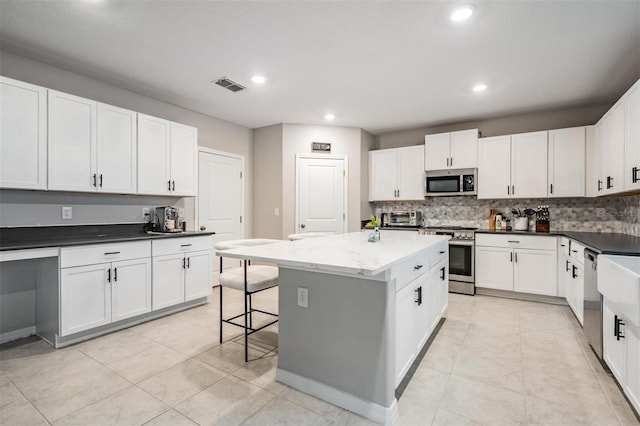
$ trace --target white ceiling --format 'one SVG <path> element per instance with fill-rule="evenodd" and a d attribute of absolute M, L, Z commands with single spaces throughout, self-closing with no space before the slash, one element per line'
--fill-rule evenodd
<path fill-rule="evenodd" d="M 4 49 L 117 85 L 146 95 L 251 128 L 280 123 L 326 124 L 323 117 L 328 110 L 336 114 L 335 125 L 361 127 L 375 134 L 402 129 L 486 118 L 515 113 L 593 104 L 617 99 L 640 75 L 640 1 L 474 1 L 476 12 L 470 21 L 455 24 L 448 18 L 454 2 L 444 1 L 261 1 L 257 2 L 105 0 L 81 1 L 24 1 L 0 0 L 0 39 Z M 210 82 L 225 75 L 249 87 L 244 92 L 232 93 Z M 254 73 L 262 73 L 269 81 L 260 87 L 249 81 Z M 490 88 L 482 94 L 472 93 L 471 86 L 484 81 Z"/>

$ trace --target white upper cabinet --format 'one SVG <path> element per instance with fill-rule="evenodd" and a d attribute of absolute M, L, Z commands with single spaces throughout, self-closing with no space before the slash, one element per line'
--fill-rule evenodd
<path fill-rule="evenodd" d="M 425 136 L 425 170 L 440 170 L 452 168 L 456 169 L 469 168 L 476 168 L 478 163 L 477 157 L 478 135 L 478 129 L 467 130 L 430 135 Z"/>
<path fill-rule="evenodd" d="M 30 189 L 46 189 L 47 179 L 47 134 L 47 89 L 12 79 L 0 76 L 0 188 Z"/>
<path fill-rule="evenodd" d="M 136 147 L 137 143 L 136 128 L 136 113 L 131 111 L 56 91 L 49 91 L 49 189 L 68 191 L 94 191 L 123 194 L 136 194 Z"/>
<path fill-rule="evenodd" d="M 138 115 L 138 192 L 143 194 L 158 195 L 166 195 L 170 193 L 170 148 L 169 141 L 170 135 L 169 131 L 170 127 L 170 121 L 141 114 Z"/>
<path fill-rule="evenodd" d="M 171 122 L 170 130 L 170 171 L 172 183 L 172 195 L 196 195 L 197 191 L 197 129 L 192 127 Z"/>
<path fill-rule="evenodd" d="M 511 136 L 502 136 L 483 138 L 479 139 L 478 146 L 478 184 L 477 195 L 479 199 L 509 198 L 511 194 Z"/>
<path fill-rule="evenodd" d="M 547 196 L 547 131 L 537 132 L 512 135 L 511 146 L 511 196 L 517 198 L 543 198 Z"/>
<path fill-rule="evenodd" d="M 622 97 L 596 124 L 596 151 L 598 155 L 597 164 L 590 164 L 597 172 L 587 171 L 588 176 L 597 175 L 597 180 L 588 182 L 586 186 L 595 185 L 598 196 L 638 190 L 640 185 L 640 79 Z"/>
<path fill-rule="evenodd" d="M 369 152 L 369 201 L 404 200 L 420 200 L 424 198 L 424 145 L 372 151 Z"/>
<path fill-rule="evenodd" d="M 91 100 L 55 91 L 49 89 L 48 111 L 49 115 L 48 138 L 48 188 L 52 190 L 73 191 L 92 191 L 98 184 L 97 177 L 93 171 L 96 169 L 96 115 L 97 103 Z"/>
<path fill-rule="evenodd" d="M 478 199 L 505 198 L 538 198 L 547 196 L 547 131 L 479 139 L 478 159 Z"/>
<path fill-rule="evenodd" d="M 585 127 L 576 127 L 549 131 L 548 168 L 548 180 L 549 184 L 548 193 L 548 197 L 583 197 L 585 194 L 585 181 L 586 147 L 585 139 L 586 131 Z"/>
<path fill-rule="evenodd" d="M 196 195 L 197 160 L 197 129 L 154 117 L 138 114 L 138 192 L 142 194 L 157 195 L 178 195 L 191 196 Z"/>
<path fill-rule="evenodd" d="M 103 192 L 108 192 L 124 194 L 136 194 L 137 150 L 137 114 L 132 111 L 104 104 L 98 103 L 97 110 L 97 167 L 94 172 L 97 176 L 97 189 Z"/>
<path fill-rule="evenodd" d="M 588 197 L 593 197 L 597 196 L 598 188 L 597 181 L 598 183 L 598 157 L 599 153 L 596 138 L 596 127 L 592 125 L 590 126 L 586 126 L 586 160 L 585 165 L 586 169 L 585 184 L 585 195 Z"/>
<path fill-rule="evenodd" d="M 625 135 L 625 149 L 624 185 L 624 190 L 633 190 L 640 189 L 640 84 L 636 84 L 628 93 L 626 98 Z"/>

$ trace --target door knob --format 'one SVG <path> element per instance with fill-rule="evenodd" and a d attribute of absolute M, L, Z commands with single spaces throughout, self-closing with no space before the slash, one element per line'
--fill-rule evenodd
<path fill-rule="evenodd" d="M 304 228 L 303 229 L 307 226 L 304 224 L 299 225 L 302 227 L 300 228 Z"/>
<path fill-rule="evenodd" d="M 200 229 L 202 231 L 206 230 L 206 226 L 201 226 Z"/>

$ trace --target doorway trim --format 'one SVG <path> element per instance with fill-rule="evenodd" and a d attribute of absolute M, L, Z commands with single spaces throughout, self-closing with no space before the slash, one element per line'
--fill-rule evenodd
<path fill-rule="evenodd" d="M 298 153 L 296 156 L 295 192 L 294 208 L 295 210 L 294 229 L 296 232 L 300 229 L 299 208 L 300 190 L 299 186 L 300 168 L 300 159 L 324 159 L 343 160 L 344 164 L 343 195 L 343 208 L 344 216 L 342 233 L 346 233 L 348 229 L 348 221 L 349 217 L 348 204 L 348 186 L 349 179 L 348 156 L 344 155 L 311 154 L 304 154 Z"/>
<path fill-rule="evenodd" d="M 245 157 L 241 155 L 198 146 L 198 165 L 200 162 L 200 158 L 202 154 L 210 154 L 224 156 L 232 158 L 239 159 L 241 163 L 242 182 L 241 191 L 241 208 L 243 220 L 241 231 L 241 238 L 244 238 L 245 232 L 246 219 L 247 215 L 245 209 L 245 184 L 246 180 Z M 199 204 L 200 198 L 199 193 L 200 189 L 200 185 L 198 184 L 198 195 L 195 197 L 194 204 L 196 228 L 195 227 L 196 232 L 200 232 Z M 199 167 L 197 172 L 198 176 L 198 181 L 199 183 Z"/>

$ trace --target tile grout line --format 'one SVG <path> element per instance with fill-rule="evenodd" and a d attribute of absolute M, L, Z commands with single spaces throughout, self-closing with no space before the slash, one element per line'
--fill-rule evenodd
<path fill-rule="evenodd" d="M 11 383 L 25 399 L 27 403 L 31 405 L 49 425 L 52 425 L 52 423 L 38 408 L 27 396 L 10 378 L 3 374 L 3 377 Z"/>

